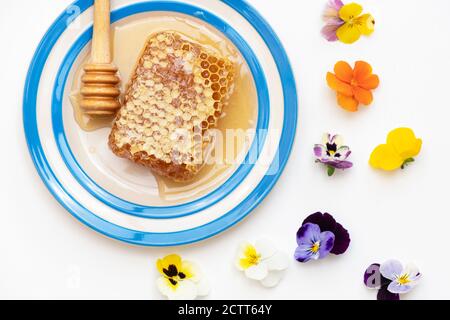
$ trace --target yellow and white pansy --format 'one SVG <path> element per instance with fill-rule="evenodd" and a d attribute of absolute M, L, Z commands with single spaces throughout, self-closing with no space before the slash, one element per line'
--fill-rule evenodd
<path fill-rule="evenodd" d="M 158 271 L 160 275 L 156 282 L 158 288 L 161 294 L 165 296 L 170 300 L 192 300 L 200 296 L 206 296 L 209 292 L 209 283 L 204 277 L 199 267 L 195 263 L 182 259 L 178 254 L 172 254 L 157 260 L 156 265 Z"/>
<path fill-rule="evenodd" d="M 248 278 L 259 281 L 264 287 L 272 287 L 277 286 L 283 276 L 285 270 L 288 268 L 289 262 L 288 256 L 284 253 L 277 250 L 267 239 L 259 239 L 254 244 L 247 242 L 245 242 L 240 245 L 236 256 L 235 263 L 236 267 L 243 272 Z"/>

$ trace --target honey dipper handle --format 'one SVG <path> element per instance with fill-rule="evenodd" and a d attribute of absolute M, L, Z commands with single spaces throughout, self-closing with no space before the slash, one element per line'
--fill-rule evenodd
<path fill-rule="evenodd" d="M 92 63 L 97 64 L 108 64 L 112 62 L 111 54 L 110 35 L 110 0 L 95 0 L 94 11 L 94 27 L 92 45 Z"/>

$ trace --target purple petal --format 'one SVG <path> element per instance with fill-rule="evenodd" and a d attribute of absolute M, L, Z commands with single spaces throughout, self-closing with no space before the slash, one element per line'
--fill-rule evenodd
<path fill-rule="evenodd" d="M 364 274 L 364 284 L 368 287 L 374 289 L 379 289 L 383 287 L 387 287 L 391 281 L 383 277 L 380 272 L 380 264 L 376 263 L 374 263 L 367 268 Z"/>
<path fill-rule="evenodd" d="M 400 296 L 401 295 L 392 293 L 387 290 L 387 286 L 383 286 L 378 292 L 377 296 L 377 300 L 383 300 L 388 301 L 386 300 L 392 301 L 396 301 L 400 300 Z"/>
<path fill-rule="evenodd" d="M 403 266 L 402 266 L 401 262 L 392 259 L 385 262 L 381 264 L 380 269 L 381 274 L 386 278 L 393 281 L 397 278 L 397 276 L 401 274 L 403 270 Z"/>
<path fill-rule="evenodd" d="M 316 144 L 314 147 L 314 155 L 318 158 L 324 158 L 326 155 L 326 151 L 327 151 L 325 146 L 324 145 Z"/>
<path fill-rule="evenodd" d="M 406 293 L 410 291 L 414 288 L 414 284 L 406 284 L 404 285 L 400 284 L 396 281 L 393 281 L 388 285 L 387 290 L 390 292 L 394 294 Z"/>
<path fill-rule="evenodd" d="M 336 222 L 332 215 L 328 214 L 330 213 L 325 213 L 317 212 L 313 214 L 312 214 L 305 219 L 302 224 L 311 223 L 315 224 L 319 226 L 321 231 L 330 231 L 334 233 L 335 228 L 336 226 Z"/>
<path fill-rule="evenodd" d="M 300 262 L 305 263 L 313 259 L 314 255 L 310 250 L 311 246 L 306 244 L 304 244 L 298 246 L 295 251 L 294 256 L 295 259 Z"/>
<path fill-rule="evenodd" d="M 352 162 L 348 161 L 335 161 L 334 167 L 337 169 L 348 169 L 352 167 L 353 166 Z"/>
<path fill-rule="evenodd" d="M 321 29 L 321 33 L 322 35 L 327 41 L 332 42 L 337 41 L 338 39 L 337 34 L 337 30 L 339 27 L 335 25 L 326 25 Z"/>
<path fill-rule="evenodd" d="M 333 158 L 339 161 L 343 161 L 347 159 L 351 153 L 350 148 L 347 146 L 340 146 L 334 155 Z"/>
<path fill-rule="evenodd" d="M 320 235 L 321 231 L 319 226 L 315 224 L 309 223 L 305 223 L 307 224 L 302 225 L 298 231 L 297 234 L 297 241 L 298 245 L 309 244 L 314 243 L 318 240 L 320 239 Z"/>
<path fill-rule="evenodd" d="M 333 216 L 327 213 L 316 212 L 306 218 L 303 222 L 303 224 L 308 223 L 313 223 L 319 226 L 321 231 L 329 231 L 333 233 L 335 237 L 333 249 L 332 248 L 331 253 L 338 255 L 344 253 L 348 248 L 351 240 L 348 232 L 341 224 L 337 223 Z"/>
<path fill-rule="evenodd" d="M 337 11 L 339 11 L 342 7 L 343 6 L 344 6 L 343 2 L 340 0 L 329 0 L 328 5 L 328 6 L 333 8 Z"/>
<path fill-rule="evenodd" d="M 334 245 L 332 250 L 331 253 L 338 255 L 345 253 L 349 246 L 351 241 L 349 233 L 341 224 L 337 223 L 336 222 L 336 227 L 332 232 L 334 233 L 335 237 Z"/>
<path fill-rule="evenodd" d="M 325 231 L 320 234 L 320 240 L 319 255 L 319 259 L 325 258 L 325 257 L 329 255 L 329 254 L 333 248 L 335 239 L 335 235 L 331 232 L 329 231 Z"/>

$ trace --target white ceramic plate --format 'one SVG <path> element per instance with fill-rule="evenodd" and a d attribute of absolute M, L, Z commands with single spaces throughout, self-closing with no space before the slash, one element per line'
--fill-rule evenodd
<path fill-rule="evenodd" d="M 145 176 L 145 171 L 137 167 L 139 174 L 120 173 L 124 163 L 107 150 L 106 143 L 101 142 L 107 135 L 107 129 L 97 131 L 88 137 L 97 146 L 105 146 L 95 152 L 96 156 L 89 155 L 89 145 L 76 128 L 69 99 L 71 78 L 87 52 L 92 35 L 93 0 L 78 0 L 73 3 L 55 22 L 44 37 L 36 52 L 30 67 L 25 87 L 24 100 L 24 127 L 30 152 L 41 178 L 58 201 L 73 215 L 88 226 L 110 237 L 134 244 L 158 246 L 178 245 L 198 241 L 222 232 L 242 219 L 254 209 L 270 191 L 283 170 L 289 156 L 295 135 L 297 119 L 297 99 L 295 81 L 288 59 L 278 38 L 260 15 L 243 0 L 144 1 L 124 0 L 112 1 L 112 23 L 119 23 L 135 15 L 161 11 L 187 15 L 200 19 L 224 34 L 240 52 L 245 59 L 252 73 L 258 96 L 258 115 L 256 135 L 250 146 L 249 153 L 222 184 L 205 195 L 188 202 L 169 206 L 153 205 L 140 196 L 149 189 L 137 190 L 135 186 L 140 182 L 135 180 L 130 184 L 128 180 Z M 247 161 L 251 155 L 256 155 L 257 161 Z"/>

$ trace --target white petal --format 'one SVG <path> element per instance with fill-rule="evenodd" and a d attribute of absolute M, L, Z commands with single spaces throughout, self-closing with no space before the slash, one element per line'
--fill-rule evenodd
<path fill-rule="evenodd" d="M 269 288 L 277 286 L 282 278 L 283 278 L 285 272 L 283 271 L 272 271 L 267 275 L 268 276 L 259 282 L 264 286 Z"/>
<path fill-rule="evenodd" d="M 403 271 L 404 274 L 408 274 L 410 278 L 414 279 L 420 273 L 419 270 L 414 264 L 410 263 L 406 265 Z"/>
<path fill-rule="evenodd" d="M 262 262 L 257 265 L 252 266 L 245 270 L 245 275 L 249 278 L 255 280 L 261 280 L 265 278 L 268 274 L 268 269 L 266 264 Z"/>
<path fill-rule="evenodd" d="M 159 277 L 156 281 L 156 284 L 158 289 L 162 295 L 168 297 L 169 295 L 173 290 L 167 280 L 163 277 Z"/>
<path fill-rule="evenodd" d="M 196 284 L 197 286 L 197 295 L 200 296 L 206 296 L 208 295 L 210 291 L 210 287 L 209 282 L 207 279 L 203 278 Z"/>
<path fill-rule="evenodd" d="M 258 239 L 255 244 L 255 248 L 258 254 L 261 255 L 261 259 L 266 259 L 272 257 L 277 251 L 277 250 L 272 244 L 269 240 L 265 239 Z"/>
<path fill-rule="evenodd" d="M 269 270 L 274 270 L 279 271 L 287 269 L 289 265 L 289 259 L 287 255 L 284 252 L 278 251 L 270 258 L 265 261 L 267 265 Z"/>
<path fill-rule="evenodd" d="M 168 296 L 169 300 L 194 300 L 197 296 L 197 285 L 193 282 L 189 280 L 185 280 L 179 282 L 175 290 L 171 290 L 170 294 Z"/>
<path fill-rule="evenodd" d="M 199 282 L 203 277 L 203 273 L 199 266 L 195 263 L 184 259 L 182 268 L 188 267 L 191 272 L 192 272 L 192 276 L 189 280 L 193 281 L 194 282 Z"/>

